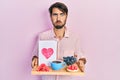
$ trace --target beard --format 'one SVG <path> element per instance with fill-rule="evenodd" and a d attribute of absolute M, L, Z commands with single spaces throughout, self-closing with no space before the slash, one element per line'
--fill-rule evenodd
<path fill-rule="evenodd" d="M 61 25 L 55 25 L 53 26 L 57 29 L 61 29 L 65 26 L 66 22 L 65 20 L 65 23 Z"/>
<path fill-rule="evenodd" d="M 65 25 L 59 26 L 60 25 L 56 26 L 53 26 L 57 29 L 62 29 L 64 26 Z"/>

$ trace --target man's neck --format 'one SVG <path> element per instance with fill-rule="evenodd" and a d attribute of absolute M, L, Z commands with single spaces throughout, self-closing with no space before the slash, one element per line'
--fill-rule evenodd
<path fill-rule="evenodd" d="M 54 28 L 54 32 L 56 36 L 56 38 L 61 39 L 64 37 L 65 31 L 65 27 L 64 27 L 60 29 L 58 29 Z"/>

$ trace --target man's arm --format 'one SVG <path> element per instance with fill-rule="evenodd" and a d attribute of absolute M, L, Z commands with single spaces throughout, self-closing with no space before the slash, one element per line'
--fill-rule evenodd
<path fill-rule="evenodd" d="M 35 69 L 38 67 L 38 45 L 39 37 L 36 42 L 35 46 L 32 52 L 32 59 L 31 66 L 34 70 Z"/>
<path fill-rule="evenodd" d="M 87 61 L 85 57 L 85 55 L 81 47 L 79 36 L 76 41 L 76 45 L 75 49 L 76 47 L 76 52 L 75 53 L 77 54 L 73 55 L 77 58 L 77 63 L 80 68 L 80 69 L 83 73 L 85 70 L 85 65 Z"/>

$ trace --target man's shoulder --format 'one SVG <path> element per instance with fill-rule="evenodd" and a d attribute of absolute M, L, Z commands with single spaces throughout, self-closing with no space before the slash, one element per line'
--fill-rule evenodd
<path fill-rule="evenodd" d="M 46 35 L 51 34 L 52 30 L 53 29 L 49 29 L 44 31 L 40 33 L 38 34 L 40 35 Z"/>
<path fill-rule="evenodd" d="M 41 32 L 38 34 L 40 40 L 41 39 L 47 38 L 51 36 L 52 36 L 52 29 L 48 29 L 48 30 Z"/>
<path fill-rule="evenodd" d="M 75 38 L 79 38 L 80 37 L 80 33 L 79 35 L 76 31 L 69 29 L 69 33 L 70 37 Z"/>

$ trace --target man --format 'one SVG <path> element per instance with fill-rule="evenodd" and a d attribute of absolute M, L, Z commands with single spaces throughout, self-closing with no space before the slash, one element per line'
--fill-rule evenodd
<path fill-rule="evenodd" d="M 78 64 L 80 67 L 81 71 L 84 71 L 84 69 L 86 61 L 85 57 L 83 57 L 83 53 L 81 51 L 79 41 L 79 37 L 76 36 L 72 33 L 68 32 L 68 30 L 65 25 L 66 23 L 67 18 L 68 14 L 68 9 L 66 5 L 62 3 L 58 2 L 57 2 L 53 4 L 52 4 L 49 9 L 50 17 L 53 25 L 53 29 L 47 31 L 40 34 L 39 36 L 39 40 L 56 40 L 58 44 L 56 45 L 58 46 L 57 49 L 57 55 L 58 53 L 57 59 L 61 59 L 65 56 L 74 56 L 78 59 L 77 62 L 78 60 Z M 37 56 L 33 56 L 32 61 L 32 68 L 36 68 L 38 65 L 38 58 Z M 59 77 L 58 78 L 58 79 L 63 80 L 67 80 L 71 77 L 67 76 L 61 76 Z M 48 79 L 53 80 L 56 78 L 52 78 L 55 76 L 49 76 L 51 78 L 46 78 L 48 80 Z M 46 76 L 45 75 L 43 80 L 45 80 L 45 78 L 46 77 L 48 76 Z"/>

